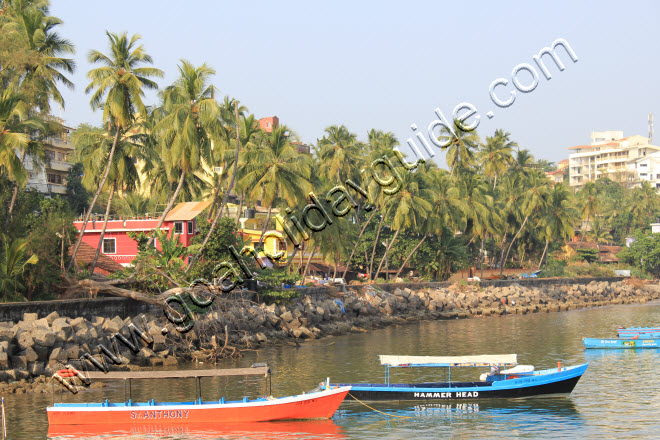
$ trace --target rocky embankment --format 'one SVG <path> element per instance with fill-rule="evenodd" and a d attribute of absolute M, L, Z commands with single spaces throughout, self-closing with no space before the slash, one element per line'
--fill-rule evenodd
<path fill-rule="evenodd" d="M 592 282 L 588 284 L 565 285 L 486 287 L 459 284 L 439 289 L 395 289 L 393 294 L 379 290 L 377 285 L 349 286 L 349 292 L 341 295 L 316 297 L 304 296 L 283 304 L 268 304 L 241 300 L 217 300 L 207 314 L 197 315 L 193 329 L 182 334 L 161 315 L 148 315 L 129 319 L 96 317 L 93 321 L 77 318 L 60 317 L 56 311 L 40 319 L 37 314 L 25 313 L 21 322 L 0 322 L 0 392 L 47 392 L 49 388 L 42 376 L 49 376 L 68 363 L 80 369 L 80 359 L 92 354 L 101 363 L 103 347 L 108 349 L 104 359 L 110 369 L 115 370 L 176 364 L 182 360 L 211 360 L 238 353 L 242 348 L 254 348 L 264 344 L 317 338 L 330 335 L 336 335 L 403 322 L 430 319 L 448 319 L 513 314 L 542 313 L 615 304 L 641 303 L 660 298 L 660 291 L 653 285 L 635 285 L 624 282 Z M 142 332 L 142 338 L 135 331 L 132 339 L 129 326 Z M 98 369 L 87 360 L 89 370 Z"/>

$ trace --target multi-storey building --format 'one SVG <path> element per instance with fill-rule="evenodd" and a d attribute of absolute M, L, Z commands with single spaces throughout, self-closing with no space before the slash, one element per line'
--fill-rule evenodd
<path fill-rule="evenodd" d="M 648 180 L 657 187 L 660 182 L 660 166 L 656 167 L 656 160 L 659 165 L 660 163 L 660 147 L 649 144 L 648 138 L 638 135 L 623 137 L 623 131 L 591 132 L 591 145 L 580 145 L 568 148 L 573 152 L 569 155 L 569 166 L 570 186 L 579 189 L 587 182 L 596 180 L 602 177 L 609 177 L 616 181 L 627 183 L 632 186 L 640 184 L 642 180 Z"/>
<path fill-rule="evenodd" d="M 69 137 L 70 127 L 65 126 L 62 120 L 52 116 L 48 118 L 61 127 L 60 134 L 50 136 L 41 140 L 45 154 L 45 161 L 42 163 L 34 161 L 32 157 L 28 156 L 24 157 L 23 163 L 29 174 L 27 186 L 45 194 L 66 194 L 66 176 L 73 163 L 71 162 L 75 148 L 70 142 Z"/>

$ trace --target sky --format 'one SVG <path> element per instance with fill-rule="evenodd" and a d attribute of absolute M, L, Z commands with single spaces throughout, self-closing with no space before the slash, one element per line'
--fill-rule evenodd
<path fill-rule="evenodd" d="M 589 143 L 591 131 L 622 130 L 625 136 L 636 134 L 648 136 L 648 113 L 653 112 L 657 122 L 656 139 L 660 139 L 660 3 L 649 1 L 556 1 L 548 4 L 504 1 L 440 2 L 436 1 L 366 2 L 336 0 L 331 2 L 290 1 L 262 2 L 115 0 L 111 2 L 51 0 L 51 13 L 65 22 L 57 31 L 76 45 L 77 70 L 71 77 L 76 89 L 63 91 L 66 106 L 60 115 L 73 127 L 84 122 L 100 125 L 101 113 L 90 110 L 86 74 L 92 67 L 86 58 L 92 48 L 107 53 L 107 32 L 140 34 L 146 50 L 166 76 L 158 82 L 161 87 L 171 84 L 178 75 L 177 65 L 182 58 L 198 65 L 205 63 L 217 71 L 213 82 L 221 94 L 236 98 L 259 118 L 276 115 L 306 143 L 315 144 L 327 126 L 344 124 L 362 140 L 371 128 L 394 132 L 406 153 L 411 153 L 405 141 L 414 135 L 410 127 L 414 122 L 424 134 L 437 108 L 448 120 L 459 103 L 472 103 L 480 116 L 477 132 L 484 139 L 500 127 L 522 148 L 528 148 L 535 157 L 556 161 L 568 157 L 567 147 Z M 513 89 L 512 70 L 523 62 L 532 66 L 539 76 L 538 85 L 531 93 L 517 92 L 515 102 L 505 109 L 495 105 L 489 95 L 490 84 L 501 77 L 509 82 L 495 89 L 503 101 Z M 557 51 L 566 68 L 560 72 L 549 57 L 544 57 L 552 78 L 548 81 L 531 58 L 559 38 L 566 40 L 579 59 L 575 63 L 560 47 Z M 530 72 L 520 71 L 517 77 L 523 87 L 533 81 Z M 444 151 L 432 146 L 437 163 L 444 167 Z M 147 94 L 146 103 L 155 104 L 158 96 Z"/>

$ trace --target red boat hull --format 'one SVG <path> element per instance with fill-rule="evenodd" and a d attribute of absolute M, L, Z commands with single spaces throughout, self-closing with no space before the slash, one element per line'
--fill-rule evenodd
<path fill-rule="evenodd" d="M 350 389 L 348 386 L 331 390 L 276 399 L 244 402 L 190 404 L 174 404 L 146 406 L 122 406 L 118 407 L 90 406 L 57 406 L 47 408 L 49 425 L 100 425 L 127 426 L 148 424 L 169 425 L 208 423 L 256 422 L 281 420 L 324 419 L 332 417 Z"/>

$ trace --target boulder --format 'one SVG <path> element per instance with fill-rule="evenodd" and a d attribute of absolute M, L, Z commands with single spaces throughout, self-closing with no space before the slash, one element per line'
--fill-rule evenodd
<path fill-rule="evenodd" d="M 34 340 L 30 332 L 24 331 L 18 335 L 17 342 L 19 346 L 21 349 L 25 349 L 34 345 Z"/>
<path fill-rule="evenodd" d="M 7 369 L 9 366 L 9 357 L 7 352 L 0 352 L 0 368 L 3 369 Z"/>
<path fill-rule="evenodd" d="M 288 311 L 285 311 L 280 317 L 284 322 L 288 323 L 294 320 L 292 313 Z"/>
<path fill-rule="evenodd" d="M 11 366 L 15 369 L 23 369 L 27 368 L 27 359 L 25 355 L 19 355 L 15 356 L 11 356 L 10 360 L 11 364 Z"/>
<path fill-rule="evenodd" d="M 32 333 L 32 337 L 34 341 L 34 344 L 39 345 L 43 347 L 51 347 L 54 345 L 56 338 L 55 334 L 47 328 L 36 328 Z"/>
<path fill-rule="evenodd" d="M 69 337 L 73 333 L 73 329 L 69 323 L 67 318 L 56 318 L 51 324 L 51 328 L 53 332 L 64 332 L 65 336 L 65 339 Z"/>
<path fill-rule="evenodd" d="M 59 314 L 55 311 L 47 315 L 45 319 L 46 319 L 49 325 L 53 325 L 51 324 L 55 321 L 53 320 L 60 318 Z"/>
<path fill-rule="evenodd" d="M 38 314 L 36 313 L 24 313 L 23 316 L 23 321 L 25 322 L 29 322 L 36 321 L 38 318 Z"/>

